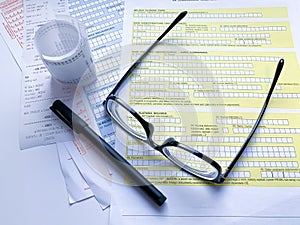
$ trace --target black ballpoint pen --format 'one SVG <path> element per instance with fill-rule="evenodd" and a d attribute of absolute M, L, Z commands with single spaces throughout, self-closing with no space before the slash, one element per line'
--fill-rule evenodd
<path fill-rule="evenodd" d="M 75 132 L 83 135 L 90 141 L 100 150 L 104 149 L 107 151 L 103 152 L 117 161 L 120 168 L 134 183 L 136 183 L 139 188 L 154 201 L 157 205 L 161 206 L 167 198 L 152 184 L 141 174 L 122 156 L 113 148 L 101 137 L 93 130 L 89 127 L 87 123 L 83 120 L 62 102 L 60 100 L 56 100 L 50 108 L 55 114 Z"/>

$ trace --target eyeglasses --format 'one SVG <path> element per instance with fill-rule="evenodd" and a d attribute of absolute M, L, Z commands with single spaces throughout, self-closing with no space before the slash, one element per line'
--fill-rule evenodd
<path fill-rule="evenodd" d="M 116 96 L 127 79 L 131 76 L 133 72 L 147 55 L 163 38 L 172 28 L 186 16 L 187 12 L 183 10 L 177 17 L 155 41 L 131 66 L 116 85 L 103 103 L 106 111 L 111 118 L 127 133 L 137 139 L 146 143 L 159 152 L 172 162 L 183 170 L 199 178 L 217 183 L 223 183 L 225 179 L 229 174 L 243 153 L 255 132 L 264 114 L 284 64 L 284 60 L 280 59 L 278 63 L 272 83 L 262 108 L 248 136 L 238 152 L 223 174 L 221 165 L 210 157 L 195 149 L 177 141 L 171 137 L 167 139 L 160 145 L 154 142 L 153 139 L 154 128 L 153 124 L 148 122 L 124 101 Z"/>

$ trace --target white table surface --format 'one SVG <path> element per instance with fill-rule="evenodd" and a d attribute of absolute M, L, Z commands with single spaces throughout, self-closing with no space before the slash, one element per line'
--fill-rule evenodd
<path fill-rule="evenodd" d="M 94 198 L 70 206 L 68 203 L 68 197 L 63 177 L 60 168 L 58 157 L 55 145 L 38 147 L 32 149 L 20 150 L 19 145 L 20 114 L 21 72 L 10 53 L 1 36 L 0 37 L 0 66 L 1 81 L 0 96 L 1 100 L 0 133 L 1 146 L 0 169 L 0 225 L 97 225 L 108 224 L 109 210 L 102 211 L 102 210 Z"/>

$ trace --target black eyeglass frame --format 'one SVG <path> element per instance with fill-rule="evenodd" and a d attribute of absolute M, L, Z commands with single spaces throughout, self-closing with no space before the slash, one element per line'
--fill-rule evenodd
<path fill-rule="evenodd" d="M 126 132 L 138 139 L 150 145 L 153 149 L 157 150 L 167 158 L 178 166 L 185 171 L 189 173 L 194 175 L 199 178 L 216 183 L 223 183 L 226 178 L 229 174 L 245 150 L 248 145 L 258 126 L 265 112 L 279 77 L 281 72 L 284 65 L 284 59 L 280 59 L 277 65 L 274 77 L 272 82 L 268 93 L 262 108 L 255 123 L 252 128 L 248 136 L 238 152 L 234 158 L 226 169 L 226 171 L 222 174 L 222 168 L 219 163 L 214 160 L 208 156 L 192 148 L 177 141 L 172 137 L 165 140 L 165 142 L 161 145 L 156 144 L 152 139 L 154 131 L 154 126 L 150 123 L 145 120 L 132 108 L 124 101 L 116 96 L 121 87 L 130 76 L 134 70 L 142 61 L 145 57 L 162 39 L 178 22 L 186 16 L 187 11 L 182 11 L 177 17 L 168 27 L 163 33 L 132 65 L 126 72 L 119 81 L 114 88 L 109 94 L 103 104 L 108 115 Z M 181 148 L 196 156 L 200 158 L 212 166 L 215 170 L 213 178 L 202 176 L 195 171 L 192 171 L 190 167 L 186 169 L 186 165 L 178 160 L 168 153 L 167 148 L 171 146 Z M 138 120 L 144 129 L 146 133 L 147 138 L 146 139 L 140 136 L 134 134 L 134 132 L 129 132 L 122 123 L 120 125 L 119 119 L 115 118 L 113 114 L 111 113 L 108 105 L 110 101 L 115 101 L 130 113 L 134 117 Z"/>

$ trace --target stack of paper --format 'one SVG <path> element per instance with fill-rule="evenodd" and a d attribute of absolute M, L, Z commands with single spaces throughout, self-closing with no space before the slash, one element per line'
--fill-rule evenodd
<path fill-rule="evenodd" d="M 128 224 L 139 223 L 174 224 L 207 222 L 217 224 L 299 224 L 300 216 L 297 207 L 300 201 L 300 160 L 298 147 L 299 143 L 300 125 L 298 121 L 300 90 L 299 56 L 300 52 L 298 21 L 299 2 L 291 0 L 285 1 L 270 0 L 245 2 L 241 0 L 227 1 L 162 1 L 154 3 L 131 0 L 126 2 L 124 12 L 124 1 L 67 0 L 44 3 L 33 1 L 4 1 L 0 3 L 2 27 L 1 33 L 22 70 L 22 107 L 20 140 L 22 149 L 56 142 L 62 169 L 65 178 L 71 204 L 94 196 L 104 210 L 111 204 L 111 224 Z M 183 10 L 189 11 L 187 17 L 168 34 L 161 45 L 169 51 L 154 50 L 140 68 L 137 79 L 132 79 L 127 94 L 119 96 L 144 115 L 146 120 L 153 121 L 159 134 L 157 141 L 173 136 L 178 140 L 196 147 L 221 163 L 222 167 L 226 168 L 242 144 L 256 119 L 272 80 L 277 63 L 282 57 L 286 62 L 266 113 L 255 136 L 227 180 L 223 185 L 214 185 L 191 176 L 175 167 L 159 153 L 132 138 L 114 126 L 101 104 L 120 77 L 120 71 L 129 65 L 161 34 L 169 23 Z M 98 72 L 98 82 L 81 89 L 67 88 L 53 82 L 49 73 L 39 59 L 33 44 L 33 35 L 40 25 L 54 18 L 58 14 L 70 14 L 86 25 L 91 48 Z M 74 136 L 48 109 L 56 98 L 61 99 L 71 107 L 121 153 L 169 198 L 162 207 L 158 207 L 124 181 L 115 179 L 109 165 L 100 166 L 103 161 L 95 149 L 73 144 Z M 19 9 L 10 15 L 12 7 Z M 24 34 L 23 43 L 21 35 L 23 28 Z M 23 58 L 19 54 L 22 48 Z M 122 54 L 117 51 L 123 49 Z"/>

